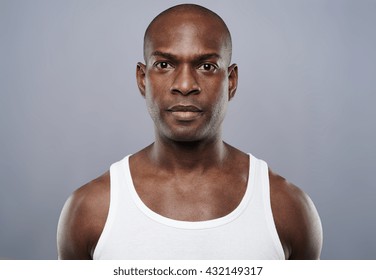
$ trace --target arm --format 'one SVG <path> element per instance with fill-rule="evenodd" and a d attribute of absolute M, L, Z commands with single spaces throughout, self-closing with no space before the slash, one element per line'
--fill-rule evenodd
<path fill-rule="evenodd" d="M 67 201 L 64 206 L 59 220 L 57 236 L 58 259 L 92 259 L 94 250 L 104 226 L 108 212 L 110 195 L 109 176 L 108 172 L 95 180 L 85 185 L 74 192 Z"/>
<path fill-rule="evenodd" d="M 317 211 L 312 201 L 307 194 L 292 184 L 287 182 L 286 180 L 270 171 L 269 173 L 271 190 L 271 197 L 272 209 L 278 233 L 286 255 L 286 259 L 319 259 L 322 247 L 322 225 Z"/>

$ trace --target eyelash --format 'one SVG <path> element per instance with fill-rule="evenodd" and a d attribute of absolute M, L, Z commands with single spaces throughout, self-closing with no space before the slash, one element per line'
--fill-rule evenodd
<path fill-rule="evenodd" d="M 164 61 L 160 62 L 156 62 L 154 65 L 155 67 L 161 69 L 165 69 L 170 66 L 171 67 L 173 66 L 169 63 Z M 166 67 L 161 67 L 161 64 L 166 64 Z"/>
<path fill-rule="evenodd" d="M 215 65 L 211 63 L 203 63 L 203 65 L 202 63 L 198 69 L 208 71 L 214 71 L 219 68 Z M 205 70 L 205 68 L 204 70 L 205 66 L 209 66 L 210 68 L 210 70 Z M 201 69 L 202 68 L 204 69 Z"/>
<path fill-rule="evenodd" d="M 216 64 L 208 63 L 203 63 L 196 69 L 207 71 L 214 71 L 218 69 L 218 66 L 214 65 Z M 153 65 L 157 68 L 162 69 L 174 68 L 170 63 L 165 61 L 160 61 L 162 62 L 157 62 Z M 208 70 L 204 70 L 205 66 L 209 66 L 211 68 Z M 162 64 L 164 64 L 164 67 L 162 67 Z"/>

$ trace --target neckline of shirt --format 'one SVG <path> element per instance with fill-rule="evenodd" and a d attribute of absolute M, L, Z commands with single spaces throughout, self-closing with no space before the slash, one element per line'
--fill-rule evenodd
<path fill-rule="evenodd" d="M 132 155 L 128 155 L 124 160 L 124 171 L 126 175 L 127 183 L 128 188 L 133 201 L 139 210 L 149 218 L 158 223 L 168 226 L 176 228 L 185 229 L 208 229 L 218 227 L 234 221 L 245 209 L 247 207 L 252 195 L 254 192 L 255 173 L 256 163 L 256 158 L 249 154 L 249 165 L 248 178 L 246 190 L 244 195 L 238 206 L 232 211 L 226 215 L 215 219 L 200 221 L 187 221 L 177 220 L 169 218 L 157 213 L 152 210 L 142 201 L 137 192 L 134 185 L 129 165 L 129 157 Z"/>

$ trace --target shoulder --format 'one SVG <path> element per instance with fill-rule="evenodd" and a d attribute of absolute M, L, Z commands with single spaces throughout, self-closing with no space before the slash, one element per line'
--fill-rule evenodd
<path fill-rule="evenodd" d="M 322 244 L 322 228 L 320 219 L 317 210 L 309 196 L 299 188 L 269 169 L 269 175 L 271 195 L 271 202 L 273 214 L 279 236 L 283 245 L 286 257 L 290 259 L 320 259 Z"/>
<path fill-rule="evenodd" d="M 110 176 L 108 171 L 101 176 L 79 188 L 69 197 L 64 206 L 59 221 L 57 238 L 59 259 L 90 259 L 103 228 L 107 217 L 109 207 L 110 195 Z"/>

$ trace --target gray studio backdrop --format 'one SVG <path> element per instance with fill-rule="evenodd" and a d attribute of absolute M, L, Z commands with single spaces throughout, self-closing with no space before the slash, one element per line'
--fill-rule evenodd
<path fill-rule="evenodd" d="M 73 190 L 106 171 L 112 163 L 150 143 L 153 138 L 153 127 L 135 83 L 136 63 L 142 60 L 142 37 L 147 24 L 158 12 L 180 1 L 22 1 L 0 0 L 0 259 L 56 259 L 56 227 L 61 209 L 66 199 Z M 255 0 L 251 1 L 193 1 L 214 10 L 224 18 L 232 32 L 234 44 L 233 62 L 238 63 L 240 82 L 236 98 L 231 102 L 225 123 L 224 137 L 226 141 L 267 161 L 271 167 L 307 192 L 316 204 L 323 222 L 324 236 L 323 259 L 376 259 L 375 179 L 376 141 L 375 120 L 376 88 L 375 84 L 376 64 L 376 1 L 316 0 L 296 0 L 276 1 Z"/>

